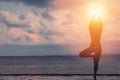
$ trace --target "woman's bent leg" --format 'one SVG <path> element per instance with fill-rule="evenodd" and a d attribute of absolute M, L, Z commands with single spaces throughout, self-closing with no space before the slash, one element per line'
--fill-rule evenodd
<path fill-rule="evenodd" d="M 88 48 L 79 53 L 79 56 L 85 58 L 90 57 L 94 57 L 90 54 L 94 51 L 90 48 Z"/>

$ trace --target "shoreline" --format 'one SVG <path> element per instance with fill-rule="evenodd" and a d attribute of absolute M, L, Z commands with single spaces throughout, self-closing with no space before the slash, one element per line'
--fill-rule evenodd
<path fill-rule="evenodd" d="M 93 76 L 95 74 L 0 74 L 0 76 Z M 120 74 L 96 74 L 96 76 L 120 76 Z"/>

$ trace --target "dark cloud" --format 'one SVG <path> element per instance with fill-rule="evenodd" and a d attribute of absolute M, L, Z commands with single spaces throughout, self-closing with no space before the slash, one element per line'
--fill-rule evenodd
<path fill-rule="evenodd" d="M 27 24 L 21 24 L 13 23 L 9 23 L 9 22 L 4 20 L 4 22 L 7 26 L 8 27 L 27 27 Z"/>
<path fill-rule="evenodd" d="M 23 35 L 19 37 L 12 39 L 16 42 L 18 42 L 22 40 L 23 39 L 26 41 L 31 42 L 32 41 L 32 37 L 31 39 L 30 37 L 26 35 Z"/>
<path fill-rule="evenodd" d="M 28 5 L 33 6 L 42 7 L 46 7 L 47 6 L 48 0 L 18 0 Z"/>
<path fill-rule="evenodd" d="M 12 2 L 19 3 L 20 2 L 24 4 L 29 6 L 42 7 L 46 7 L 48 5 L 48 1 L 50 0 L 0 0 L 1 1 L 8 2 Z"/>
<path fill-rule="evenodd" d="M 0 22 L 6 24 L 7 27 L 27 27 L 27 24 L 19 23 L 13 23 L 7 20 L 5 16 L 4 18 L 4 16 L 0 14 Z M 22 15 L 20 15 L 19 18 L 20 19 L 22 20 L 26 18 Z"/>
<path fill-rule="evenodd" d="M 53 21 L 55 18 L 51 16 L 48 12 L 45 12 L 41 14 L 43 18 L 47 19 L 51 21 Z"/>
<path fill-rule="evenodd" d="M 21 15 L 20 14 L 19 19 L 24 20 L 25 20 L 26 17 L 24 15 Z"/>
<path fill-rule="evenodd" d="M 34 9 L 32 9 L 32 12 L 37 16 L 41 15 L 40 14 L 40 12 L 38 10 Z"/>

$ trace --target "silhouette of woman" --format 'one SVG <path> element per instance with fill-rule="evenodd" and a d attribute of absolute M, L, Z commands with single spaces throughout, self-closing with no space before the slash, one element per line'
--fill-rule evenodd
<path fill-rule="evenodd" d="M 86 49 L 81 52 L 80 52 L 79 56 L 85 58 L 92 57 L 93 58 L 94 66 L 94 79 L 96 80 L 96 74 L 98 70 L 98 66 L 99 60 L 100 59 L 102 50 L 100 41 L 103 27 L 102 21 L 101 21 L 100 17 L 97 17 L 93 16 L 90 22 L 89 29 L 91 38 L 91 42 L 90 47 Z"/>

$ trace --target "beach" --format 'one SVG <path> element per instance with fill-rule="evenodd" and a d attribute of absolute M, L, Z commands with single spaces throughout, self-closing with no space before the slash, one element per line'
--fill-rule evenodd
<path fill-rule="evenodd" d="M 53 77 L 49 76 L 2 76 L 1 75 L 0 80 L 94 80 L 92 76 L 70 76 L 64 77 L 66 76 L 51 76 Z M 120 77 L 116 76 L 118 77 L 114 76 L 115 77 L 111 76 L 113 77 L 104 76 L 101 76 L 97 77 L 97 80 L 120 80 Z"/>

